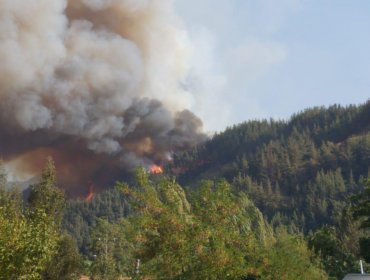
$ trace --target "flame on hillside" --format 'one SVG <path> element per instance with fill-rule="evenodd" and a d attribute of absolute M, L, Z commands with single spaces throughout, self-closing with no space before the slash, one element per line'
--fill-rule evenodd
<path fill-rule="evenodd" d="M 91 202 L 95 195 L 94 188 L 94 186 L 92 185 L 89 186 L 89 191 L 86 197 L 85 196 L 85 201 L 87 202 Z"/>
<path fill-rule="evenodd" d="M 155 174 L 162 174 L 163 172 L 163 171 L 162 167 L 154 164 L 150 167 L 150 173 Z"/>

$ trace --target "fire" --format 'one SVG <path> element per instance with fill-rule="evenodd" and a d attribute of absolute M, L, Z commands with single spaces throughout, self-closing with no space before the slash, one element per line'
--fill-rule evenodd
<path fill-rule="evenodd" d="M 95 194 L 94 192 L 90 192 L 89 190 L 89 192 L 85 199 L 86 202 L 91 202 Z"/>
<path fill-rule="evenodd" d="M 162 174 L 163 172 L 163 171 L 162 167 L 154 164 L 150 167 L 150 172 L 153 174 Z"/>
<path fill-rule="evenodd" d="M 91 184 L 89 187 L 89 191 L 86 197 L 85 196 L 85 201 L 87 202 L 91 202 L 95 195 L 94 188 L 95 187 Z"/>

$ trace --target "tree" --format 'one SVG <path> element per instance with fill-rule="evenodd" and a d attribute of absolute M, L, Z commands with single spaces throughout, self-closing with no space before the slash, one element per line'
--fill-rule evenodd
<path fill-rule="evenodd" d="M 32 187 L 30 199 L 29 207 L 24 207 L 21 194 L 15 190 L 6 191 L 3 187 L 0 192 L 0 279 L 38 280 L 42 279 L 46 269 L 53 262 L 53 258 L 58 256 L 56 253 L 60 239 L 59 225 L 63 209 L 64 197 L 61 191 L 54 187 L 55 179 L 55 169 L 51 160 L 49 160 L 43 172 L 41 182 Z M 6 184 L 5 175 L 1 175 L 1 185 Z"/>
<path fill-rule="evenodd" d="M 59 238 L 56 248 L 56 252 L 53 256 L 52 260 L 48 263 L 43 275 L 42 280 L 54 280 L 56 279 L 61 280 L 75 280 L 79 279 L 80 273 L 82 269 L 82 259 L 79 254 L 76 242 L 71 236 L 65 234 Z"/>
<path fill-rule="evenodd" d="M 120 222 L 116 223 L 110 223 L 103 219 L 98 219 L 97 222 L 92 231 L 92 242 L 91 250 L 93 254 L 93 261 L 91 269 L 92 279 L 97 280 L 116 280 L 120 276 L 124 275 L 125 276 L 132 275 L 135 268 L 134 260 L 132 260 L 132 245 L 127 242 L 122 233 L 123 229 L 125 225 Z"/>
<path fill-rule="evenodd" d="M 141 273 L 159 278 L 167 277 L 171 279 L 181 275 L 188 266 L 190 249 L 188 246 L 187 240 L 191 223 L 190 206 L 185 196 L 183 189 L 171 180 L 164 180 L 158 184 L 152 185 L 145 170 L 141 169 L 137 171 L 136 178 L 137 188 L 129 188 L 126 184 L 119 183 L 117 187 L 122 189 L 125 193 L 131 197 L 131 202 L 136 214 L 127 219 L 125 230 L 125 234 L 128 240 L 135 245 L 135 250 L 133 256 L 133 261 L 140 259 L 142 263 L 140 270 Z"/>
<path fill-rule="evenodd" d="M 355 205 L 353 208 L 353 214 L 356 219 L 362 219 L 361 222 L 361 227 L 365 229 L 370 229 L 370 179 L 368 179 L 365 183 L 365 188 L 362 194 L 353 197 L 353 202 L 354 200 Z"/>
<path fill-rule="evenodd" d="M 361 226 L 366 232 L 370 232 L 370 178 L 365 183 L 365 188 L 363 193 L 354 197 L 353 200 L 355 204 L 353 208 L 353 214 L 355 218 L 361 220 Z M 368 237 L 364 237 L 360 239 L 360 248 L 361 254 L 365 259 L 366 261 L 370 263 L 370 237 L 368 234 Z"/>
<path fill-rule="evenodd" d="M 341 279 L 348 273 L 355 270 L 356 264 L 357 262 L 355 256 L 345 248 L 342 240 L 337 237 L 337 231 L 335 227 L 324 226 L 318 230 L 311 234 L 308 238 L 308 242 L 309 246 L 322 260 L 323 265 L 325 269 L 329 275 L 334 277 L 337 279 Z"/>
<path fill-rule="evenodd" d="M 52 217 L 55 225 L 59 227 L 64 213 L 65 205 L 66 201 L 64 192 L 56 186 L 56 171 L 55 167 L 54 162 L 51 157 L 49 157 L 43 170 L 41 176 L 41 181 L 37 184 L 30 186 L 30 193 L 28 201 L 30 209 L 38 209 L 44 211 L 48 215 Z"/>
<path fill-rule="evenodd" d="M 279 235 L 276 242 L 270 228 L 264 220 L 261 213 L 243 193 L 234 193 L 230 185 L 224 179 L 218 182 L 204 181 L 199 189 L 188 194 L 172 179 L 163 178 L 158 182 L 152 182 L 144 170 L 139 170 L 137 176 L 138 187 L 130 188 L 124 184 L 117 185 L 130 197 L 136 213 L 128 218 L 125 233 L 129 241 L 135 244 L 133 255 L 135 259 L 140 259 L 142 263 L 140 270 L 141 275 L 157 279 L 281 279 L 285 280 L 306 279 L 326 279 L 325 273 L 319 269 L 317 264 L 303 239 L 283 233 Z"/>
<path fill-rule="evenodd" d="M 50 225 L 50 217 L 43 211 L 35 208 L 32 212 L 32 216 L 28 214 L 28 209 L 23 210 L 20 197 L 21 196 L 8 193 L 5 199 L 0 202 L 0 279 L 39 280 L 47 264 L 51 259 L 55 251 L 58 238 L 58 233 L 54 227 Z"/>
<path fill-rule="evenodd" d="M 289 235 L 285 229 L 281 227 L 277 229 L 277 241 L 272 247 L 267 250 L 267 254 L 265 261 L 266 263 L 259 279 L 264 280 L 272 280 L 276 279 L 283 280 L 294 280 L 298 279 L 303 280 L 322 280 L 327 279 L 326 273 L 320 269 L 319 262 L 308 248 L 307 245 L 302 236 L 298 235 Z"/>
<path fill-rule="evenodd" d="M 231 187 L 224 179 L 216 183 L 211 181 L 204 181 L 198 191 L 194 192 L 190 199 L 192 207 L 193 219 L 194 223 L 190 241 L 194 249 L 196 257 L 192 263 L 192 269 L 188 271 L 187 276 L 191 279 L 236 279 L 248 276 L 256 275 L 258 270 L 259 256 L 258 252 L 268 243 L 272 241 L 272 233 L 269 227 L 265 222 L 261 213 L 243 193 L 234 193 Z"/>

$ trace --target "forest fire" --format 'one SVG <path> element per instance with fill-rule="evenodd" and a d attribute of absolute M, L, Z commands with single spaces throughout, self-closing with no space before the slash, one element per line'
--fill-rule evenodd
<path fill-rule="evenodd" d="M 92 185 L 89 186 L 89 191 L 86 197 L 85 196 L 85 201 L 87 202 L 91 202 L 95 195 L 94 188 L 94 186 Z"/>
<path fill-rule="evenodd" d="M 163 172 L 163 171 L 162 167 L 154 164 L 150 167 L 150 173 L 153 174 L 162 174 Z"/>
<path fill-rule="evenodd" d="M 42 0 L 33 2 L 32 9 L 18 1 L 0 1 L 0 56 L 1 60 L 0 75 L 0 156 L 19 176 L 36 177 L 46 157 L 52 156 L 56 163 L 61 185 L 72 197 L 84 197 L 87 193 L 85 183 L 91 180 L 97 185 L 95 192 L 103 190 L 137 167 L 153 162 L 165 162 L 169 153 L 180 152 L 190 149 L 208 138 L 203 131 L 202 120 L 189 110 L 193 94 L 198 93 L 194 87 L 183 85 L 184 78 L 194 73 L 191 56 L 193 47 L 184 27 L 176 18 L 172 0 L 150 1 L 124 0 L 114 1 L 92 0 Z"/>

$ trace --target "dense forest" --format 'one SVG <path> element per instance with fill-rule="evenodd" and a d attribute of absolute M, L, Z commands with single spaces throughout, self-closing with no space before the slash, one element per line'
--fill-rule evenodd
<path fill-rule="evenodd" d="M 237 188 L 247 193 L 273 225 L 286 224 L 306 233 L 325 224 L 331 225 L 338 224 L 349 197 L 364 190 L 362 180 L 370 175 L 370 100 L 365 105 L 342 107 L 337 105 L 326 108 L 318 108 L 308 109 L 294 116 L 288 121 L 251 121 L 229 128 L 225 131 L 216 135 L 209 141 L 191 151 L 175 156 L 173 164 L 168 167 L 171 172 L 178 175 L 180 183 L 187 186 L 195 186 L 201 179 L 210 179 L 225 178 Z"/>
<path fill-rule="evenodd" d="M 224 177 L 237 191 L 246 193 L 261 211 L 266 219 L 273 228 L 286 227 L 290 233 L 305 235 L 313 248 L 318 236 L 329 238 L 338 250 L 328 253 L 327 270 L 332 269 L 331 274 L 339 279 L 345 272 L 358 270 L 357 259 L 360 252 L 357 240 L 365 236 L 366 232 L 358 230 L 359 224 L 352 218 L 351 207 L 351 197 L 364 191 L 364 180 L 369 176 L 370 164 L 370 101 L 362 105 L 343 107 L 336 105 L 326 108 L 322 107 L 309 109 L 295 115 L 289 121 L 276 121 L 272 120 L 250 121 L 227 129 L 201 145 L 185 153 L 174 155 L 173 164 L 166 166 L 167 174 L 177 177 L 181 185 L 191 192 L 198 189 L 202 180 L 218 180 Z M 111 190 L 96 197 L 91 203 L 74 201 L 70 202 L 66 217 L 66 226 L 77 239 L 82 252 L 88 252 L 89 237 L 87 233 L 99 216 L 112 221 L 120 220 L 119 212 L 124 216 L 131 211 L 124 195 L 116 190 Z M 332 268 L 331 262 L 341 262 L 341 267 Z"/>
<path fill-rule="evenodd" d="M 39 182 L 29 187 L 27 199 L 15 188 L 7 189 L 6 174 L 2 166 L 0 174 L 0 279 L 78 279 L 81 274 L 89 275 L 94 279 L 118 279 L 119 275 L 138 279 L 245 279 L 251 280 L 276 279 L 342 279 L 346 273 L 359 271 L 358 260 L 363 259 L 370 263 L 370 176 L 370 101 L 362 105 L 343 107 L 337 105 L 327 108 L 321 107 L 306 110 L 293 116 L 288 121 L 266 120 L 249 121 L 229 128 L 189 151 L 173 155 L 173 162 L 164 167 L 164 174 L 152 174 L 141 167 L 137 170 L 133 180 L 118 182 L 108 190 L 88 199 L 68 199 L 57 186 L 57 172 L 51 159 L 47 161 Z"/>

